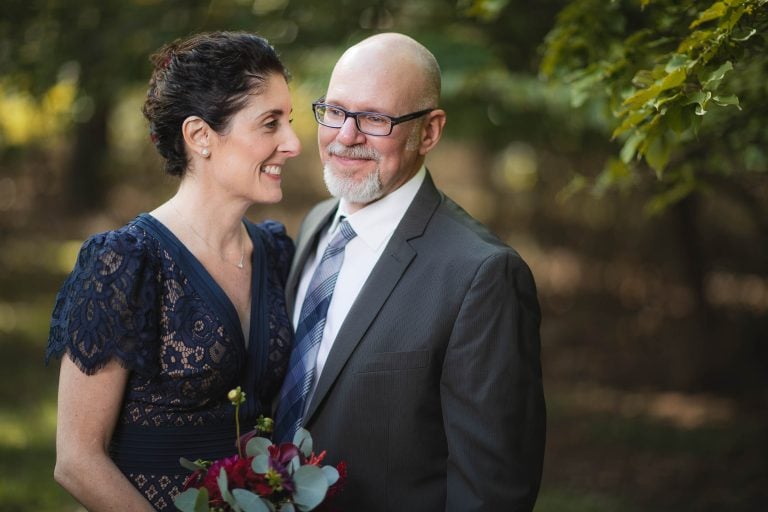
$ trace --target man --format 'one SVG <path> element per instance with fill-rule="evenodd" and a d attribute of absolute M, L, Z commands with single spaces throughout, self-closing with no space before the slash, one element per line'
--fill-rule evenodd
<path fill-rule="evenodd" d="M 533 278 L 522 258 L 436 189 L 424 163 L 426 155 L 438 144 L 446 121 L 446 113 L 438 107 L 441 73 L 432 53 L 408 36 L 390 33 L 376 35 L 347 50 L 334 68 L 326 95 L 313 105 L 326 184 L 335 198 L 317 205 L 306 217 L 297 240 L 297 253 L 287 292 L 290 309 L 295 305 L 296 344 L 276 415 L 277 435 L 288 439 L 301 423 L 312 433 L 315 446 L 328 451 L 327 463 L 347 461 L 348 483 L 335 504 L 343 511 L 529 511 L 533 509 L 541 477 L 545 430 L 545 410 L 541 379 L 539 329 L 540 315 Z M 325 274 L 320 287 L 314 274 Z"/>

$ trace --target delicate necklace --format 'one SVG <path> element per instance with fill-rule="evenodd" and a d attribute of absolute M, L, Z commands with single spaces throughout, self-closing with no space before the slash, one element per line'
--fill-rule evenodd
<path fill-rule="evenodd" d="M 189 229 L 213 251 L 214 251 L 221 260 L 227 263 L 235 266 L 239 269 L 244 269 L 244 244 L 242 232 L 241 228 L 239 233 L 240 245 L 240 258 L 239 262 L 235 264 L 228 260 L 218 251 L 196 230 L 192 224 L 187 221 L 172 201 L 168 204 L 174 209 L 181 220 Z"/>

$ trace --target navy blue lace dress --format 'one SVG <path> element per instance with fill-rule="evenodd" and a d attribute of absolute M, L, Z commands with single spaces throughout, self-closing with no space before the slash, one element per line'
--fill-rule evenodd
<path fill-rule="evenodd" d="M 269 221 L 257 225 L 244 220 L 254 246 L 252 288 L 251 324 L 247 348 L 236 308 L 202 265 L 161 222 L 143 213 L 123 228 L 92 236 L 83 245 L 74 269 L 60 290 L 53 310 L 46 360 L 67 354 L 84 373 L 93 374 L 113 359 L 131 371 L 118 423 L 109 448 L 114 462 L 157 510 L 175 510 L 173 500 L 189 473 L 179 465 L 179 457 L 210 460 L 235 454 L 234 408 L 227 399 L 227 392 L 240 384 L 248 396 L 240 415 L 243 432 L 252 429 L 259 414 L 269 415 L 272 400 L 278 392 L 286 371 L 292 340 L 292 335 L 283 290 L 294 248 L 282 225 Z"/>

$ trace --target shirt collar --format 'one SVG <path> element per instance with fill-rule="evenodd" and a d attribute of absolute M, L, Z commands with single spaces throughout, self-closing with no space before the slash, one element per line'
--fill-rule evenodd
<path fill-rule="evenodd" d="M 418 172 L 408 181 L 397 189 L 352 214 L 347 214 L 347 202 L 342 198 L 332 221 L 329 232 L 334 233 L 338 226 L 341 217 L 346 218 L 360 239 L 373 251 L 377 251 L 390 237 L 400 222 L 406 211 L 415 197 L 426 175 L 426 169 L 423 165 Z"/>

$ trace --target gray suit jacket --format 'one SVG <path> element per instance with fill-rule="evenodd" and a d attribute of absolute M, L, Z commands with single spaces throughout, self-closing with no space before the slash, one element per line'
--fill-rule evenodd
<path fill-rule="evenodd" d="M 329 355 L 304 421 L 318 449 L 328 451 L 328 464 L 346 460 L 349 474 L 346 488 L 334 503 L 343 511 L 530 511 L 536 499 L 541 476 L 545 434 L 545 409 L 541 377 L 539 332 L 540 314 L 533 277 L 522 258 L 435 188 L 429 173 L 343 323 Z M 318 204 L 305 218 L 297 240 L 297 251 L 287 288 L 289 310 L 293 308 L 297 283 L 307 257 L 314 249 L 318 236 L 338 207 L 335 199 Z"/>

